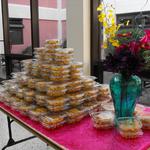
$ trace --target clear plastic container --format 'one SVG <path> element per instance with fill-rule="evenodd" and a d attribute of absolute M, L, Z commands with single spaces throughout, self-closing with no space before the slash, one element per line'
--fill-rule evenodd
<path fill-rule="evenodd" d="M 61 77 L 56 76 L 52 76 L 51 74 L 50 79 L 52 81 L 57 82 L 61 82 L 68 81 L 70 76 L 69 75 L 59 76 Z"/>
<path fill-rule="evenodd" d="M 19 105 L 18 110 L 19 112 L 24 115 L 27 115 L 29 111 L 35 109 L 36 106 L 34 105 L 24 104 L 20 106 Z"/>
<path fill-rule="evenodd" d="M 83 63 L 81 62 L 75 62 L 71 64 L 71 69 L 83 68 Z"/>
<path fill-rule="evenodd" d="M 21 99 L 18 98 L 18 100 L 16 97 L 15 102 L 14 100 L 11 104 L 11 108 L 12 108 L 17 111 L 18 111 L 18 108 L 26 103 Z"/>
<path fill-rule="evenodd" d="M 57 91 L 60 90 L 58 91 L 62 90 L 66 90 L 67 83 L 66 85 L 66 83 L 60 84 L 56 84 L 49 82 L 51 83 L 47 85 L 47 90 L 50 91 Z"/>
<path fill-rule="evenodd" d="M 48 73 L 42 73 L 41 76 L 41 78 L 47 81 L 51 80 L 50 79 L 50 74 Z"/>
<path fill-rule="evenodd" d="M 21 77 L 17 79 L 20 86 L 22 87 L 27 86 L 28 81 L 29 77 L 25 75 L 22 75 Z"/>
<path fill-rule="evenodd" d="M 71 79 L 76 80 L 77 79 L 81 79 L 83 75 L 82 71 L 81 73 L 71 73 L 71 77 L 70 75 Z"/>
<path fill-rule="evenodd" d="M 42 79 L 33 78 L 29 78 L 28 81 L 28 87 L 32 89 L 35 89 L 36 87 L 36 83 L 42 81 Z"/>
<path fill-rule="evenodd" d="M 72 101 L 76 100 L 80 100 L 84 98 L 85 95 L 84 92 L 80 92 L 76 93 L 68 94 L 68 96 Z"/>
<path fill-rule="evenodd" d="M 77 86 L 82 86 L 82 80 L 73 80 L 69 82 L 68 83 L 67 87 L 69 88 L 73 88 Z"/>
<path fill-rule="evenodd" d="M 72 74 L 77 73 L 83 73 L 83 68 L 73 68 L 75 69 L 70 69 L 70 71 Z"/>
<path fill-rule="evenodd" d="M 142 127 L 143 129 L 147 129 L 150 130 L 150 113 L 148 114 L 144 114 L 139 116 L 140 119 L 142 123 Z"/>
<path fill-rule="evenodd" d="M 18 88 L 16 94 L 17 97 L 22 99 L 24 96 L 24 89 L 20 88 Z"/>
<path fill-rule="evenodd" d="M 33 90 L 25 90 L 24 93 L 24 100 L 29 103 L 30 103 L 34 102 L 35 98 L 35 91 Z"/>
<path fill-rule="evenodd" d="M 62 66 L 55 65 L 51 65 L 51 71 L 64 71 L 69 69 L 70 67 L 70 65 L 60 65 Z"/>
<path fill-rule="evenodd" d="M 66 89 L 64 90 L 55 90 L 57 91 L 53 90 L 47 90 L 47 94 L 48 96 L 57 97 L 65 95 L 67 90 Z"/>
<path fill-rule="evenodd" d="M 40 121 L 43 126 L 48 129 L 54 129 L 59 127 L 63 125 L 64 123 L 65 125 L 66 120 L 65 122 L 65 118 L 64 115 L 48 115 L 41 117 Z"/>
<path fill-rule="evenodd" d="M 67 104 L 63 106 L 59 105 L 61 106 L 54 106 L 46 105 L 47 109 L 52 112 L 60 112 L 66 110 L 70 108 L 69 104 Z"/>
<path fill-rule="evenodd" d="M 30 119 L 34 120 L 35 121 L 40 121 L 40 119 L 43 115 L 44 116 L 48 114 L 48 110 L 46 108 L 42 107 L 36 107 L 35 109 L 29 110 L 28 114 L 29 114 Z"/>
<path fill-rule="evenodd" d="M 90 114 L 92 118 L 93 123 L 95 128 L 102 129 L 109 129 L 113 127 L 114 125 L 114 113 L 113 113 L 110 111 L 101 111 L 99 112 L 93 112 Z"/>
<path fill-rule="evenodd" d="M 125 138 L 130 138 L 128 139 L 132 138 L 136 138 L 142 135 L 143 135 L 143 133 L 141 129 L 142 128 L 142 124 L 140 120 L 138 118 L 134 117 L 121 117 L 117 119 L 118 132 L 119 132 L 121 136 Z"/>
<path fill-rule="evenodd" d="M 85 92 L 85 96 L 88 97 L 95 95 L 98 95 L 98 89 L 96 88 L 92 88 L 94 89 L 86 90 Z"/>
<path fill-rule="evenodd" d="M 94 82 L 92 83 L 83 83 L 83 87 L 85 91 L 86 90 L 94 88 L 96 83 Z"/>
<path fill-rule="evenodd" d="M 70 70 L 68 69 L 69 70 L 59 71 L 51 71 L 51 75 L 57 77 L 68 75 L 70 74 Z"/>
<path fill-rule="evenodd" d="M 41 106 L 45 106 L 46 104 L 46 100 L 47 102 L 48 96 L 46 94 L 38 93 L 35 95 L 35 100 L 38 105 Z"/>
<path fill-rule="evenodd" d="M 79 86 L 69 87 L 67 89 L 67 93 L 73 93 L 81 91 L 83 87 L 82 85 L 77 85 Z"/>
<path fill-rule="evenodd" d="M 101 108 L 106 111 L 110 111 L 114 112 L 114 106 L 112 102 L 106 102 L 105 104 L 105 102 L 101 104 Z"/>
<path fill-rule="evenodd" d="M 70 59 L 66 59 L 62 60 L 56 60 L 53 62 L 57 65 L 68 65 L 72 62 L 71 61 Z"/>
<path fill-rule="evenodd" d="M 47 88 L 47 85 L 50 83 L 43 81 L 39 81 L 41 82 L 37 82 L 35 86 L 36 90 L 40 92 L 46 92 Z"/>
<path fill-rule="evenodd" d="M 55 44 L 60 44 L 60 40 L 56 39 L 49 39 L 45 41 L 45 44 L 52 44 L 57 45 Z"/>
<path fill-rule="evenodd" d="M 72 101 L 70 100 L 69 102 L 70 106 L 74 107 L 82 104 L 87 100 L 84 98 L 82 99 Z"/>
<path fill-rule="evenodd" d="M 61 55 L 63 56 L 67 56 L 73 54 L 74 50 L 73 48 L 59 48 L 55 50 L 55 54 L 58 55 L 62 56 Z"/>
<path fill-rule="evenodd" d="M 46 100 L 46 104 L 50 106 L 62 106 L 62 107 L 66 105 L 70 99 L 67 97 L 59 97 L 55 98 L 49 98 Z"/>

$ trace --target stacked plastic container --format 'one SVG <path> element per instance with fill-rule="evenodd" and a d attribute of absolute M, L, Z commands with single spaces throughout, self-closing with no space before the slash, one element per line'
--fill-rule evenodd
<path fill-rule="evenodd" d="M 4 86 L 6 90 L 6 99 L 5 103 L 21 113 L 28 116 L 32 119 L 39 122 L 47 128 L 55 128 L 64 124 L 65 123 L 73 123 L 79 121 L 88 114 L 89 110 L 90 110 L 100 105 L 100 103 L 97 98 L 99 94 L 100 90 L 100 86 L 95 82 L 95 78 L 90 76 L 83 76 L 83 63 L 74 61 L 74 50 L 71 48 L 65 48 L 67 49 L 60 48 L 60 44 L 58 40 L 47 40 L 45 43 L 45 47 L 39 48 L 35 48 L 34 54 L 35 58 L 32 60 L 26 60 L 22 62 L 23 72 L 15 73 L 12 74 L 12 80 L 6 81 L 4 82 Z"/>

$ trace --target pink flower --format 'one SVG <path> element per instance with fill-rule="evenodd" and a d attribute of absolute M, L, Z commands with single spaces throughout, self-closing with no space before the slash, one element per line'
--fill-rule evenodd
<path fill-rule="evenodd" d="M 144 33 L 145 31 L 145 35 L 140 41 L 141 43 L 145 43 L 150 42 L 150 30 L 145 30 Z"/>
<path fill-rule="evenodd" d="M 130 51 L 134 54 L 136 54 L 140 51 L 141 47 L 139 42 L 138 42 L 133 41 L 129 43 L 129 47 Z"/>

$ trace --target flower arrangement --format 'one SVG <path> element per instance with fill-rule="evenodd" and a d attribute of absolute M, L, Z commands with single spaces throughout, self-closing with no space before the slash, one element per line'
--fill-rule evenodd
<path fill-rule="evenodd" d="M 110 70 L 114 72 L 118 72 L 125 76 L 126 77 L 137 74 L 142 70 L 145 64 L 145 63 L 150 62 L 150 30 L 144 30 L 140 28 L 128 29 L 124 30 L 122 29 L 120 30 L 121 26 L 124 25 L 128 26 L 128 25 L 130 21 L 127 21 L 122 24 L 116 24 L 116 21 L 115 10 L 112 5 L 106 5 L 102 2 L 97 9 L 100 13 L 99 12 L 98 19 L 101 24 L 102 22 L 104 33 L 104 37 L 103 48 L 107 50 L 107 55 L 104 63 L 107 67 Z"/>

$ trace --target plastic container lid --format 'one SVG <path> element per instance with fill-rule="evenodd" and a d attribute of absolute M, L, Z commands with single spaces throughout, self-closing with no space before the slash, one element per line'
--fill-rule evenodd
<path fill-rule="evenodd" d="M 101 124 L 111 124 L 109 125 L 114 124 L 114 113 L 113 113 L 110 111 L 101 111 L 99 112 L 95 112 L 91 113 L 92 118 L 94 121 L 95 122 Z"/>

